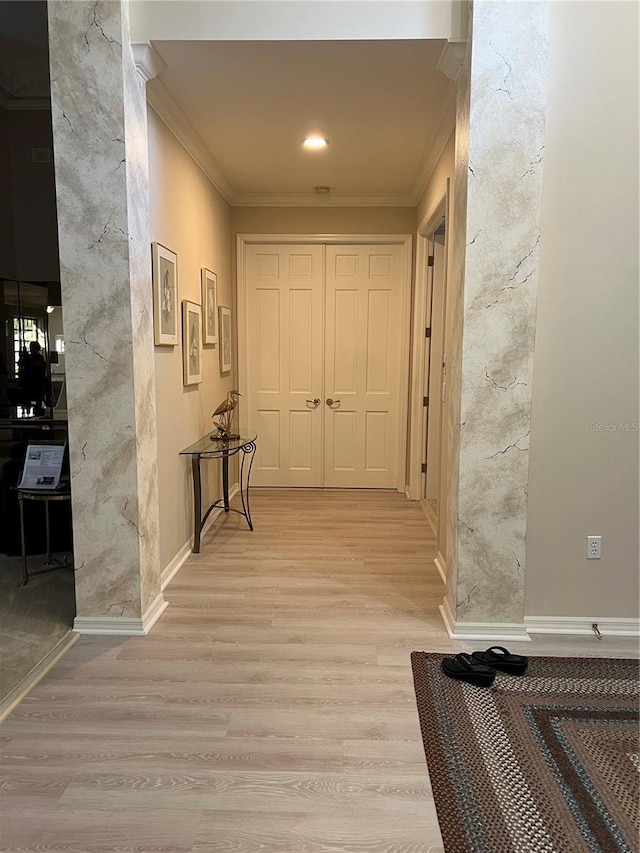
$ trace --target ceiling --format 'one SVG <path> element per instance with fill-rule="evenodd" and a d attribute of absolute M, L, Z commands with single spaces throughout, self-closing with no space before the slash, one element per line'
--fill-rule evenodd
<path fill-rule="evenodd" d="M 331 186 L 331 195 L 322 197 L 325 203 L 415 204 L 429 173 L 454 123 L 453 82 L 436 68 L 445 40 L 351 41 L 155 41 L 153 46 L 167 66 L 149 85 L 150 102 L 161 115 L 166 109 L 188 135 L 206 148 L 218 186 L 232 204 L 311 203 L 318 201 L 315 186 Z M 329 138 L 327 149 L 313 153 L 301 148 L 302 139 L 312 133 Z"/>
<path fill-rule="evenodd" d="M 153 41 L 153 46 L 167 67 L 147 85 L 150 103 L 192 153 L 231 204 L 332 204 L 415 205 L 455 121 L 454 83 L 437 69 L 446 38 L 329 40 L 279 40 L 271 32 L 269 40 L 236 40 L 227 38 L 219 41 Z M 43 0 L 0 0 L 0 106 L 43 108 L 49 105 L 46 4 Z M 328 137 L 330 144 L 324 151 L 310 152 L 302 148 L 303 137 L 312 134 Z M 330 195 L 315 195 L 315 186 L 330 186 Z M 201 2 L 189 11 L 188 20 L 207 5 Z M 250 22 L 245 13 L 239 20 L 246 31 Z M 163 20 L 159 10 L 149 20 Z M 141 3 L 144 12 L 153 4 Z"/>

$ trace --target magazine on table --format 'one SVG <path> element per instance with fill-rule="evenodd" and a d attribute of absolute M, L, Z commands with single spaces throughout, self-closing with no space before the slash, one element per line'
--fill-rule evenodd
<path fill-rule="evenodd" d="M 52 443 L 28 444 L 22 476 L 18 489 L 41 490 L 54 490 L 59 486 L 66 442 Z"/>

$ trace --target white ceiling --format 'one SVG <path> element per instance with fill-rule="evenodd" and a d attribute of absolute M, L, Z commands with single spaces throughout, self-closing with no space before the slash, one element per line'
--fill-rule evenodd
<path fill-rule="evenodd" d="M 304 203 L 305 197 L 315 202 L 314 186 L 330 185 L 332 192 L 325 202 L 414 204 L 453 123 L 453 83 L 435 68 L 445 42 L 441 40 L 358 41 L 159 41 L 152 43 L 168 67 L 148 86 L 153 107 L 170 105 L 174 125 L 180 111 L 195 134 L 207 150 L 219 179 L 218 184 L 231 203 Z M 325 151 L 309 152 L 301 147 L 302 139 L 311 133 L 327 137 L 331 143 Z"/>

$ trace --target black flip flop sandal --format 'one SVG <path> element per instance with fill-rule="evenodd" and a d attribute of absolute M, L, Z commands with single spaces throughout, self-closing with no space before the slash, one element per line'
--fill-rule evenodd
<path fill-rule="evenodd" d="M 523 674 L 527 668 L 529 659 L 525 656 L 510 653 L 506 648 L 498 646 L 493 646 L 483 652 L 473 652 L 472 657 L 474 661 L 503 671 L 510 674 L 517 675 Z"/>
<path fill-rule="evenodd" d="M 479 686 L 491 686 L 495 678 L 496 672 L 492 667 L 484 665 L 474 660 L 469 654 L 463 653 L 459 653 L 453 658 L 446 658 L 442 660 L 442 669 L 447 676 Z"/>

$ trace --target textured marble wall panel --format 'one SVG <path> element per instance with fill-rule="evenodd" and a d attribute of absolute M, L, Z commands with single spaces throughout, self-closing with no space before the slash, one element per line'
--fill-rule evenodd
<path fill-rule="evenodd" d="M 457 513 L 449 516 L 457 525 L 457 542 L 454 563 L 456 576 L 449 589 L 450 602 L 457 621 L 522 623 L 523 618 L 528 462 L 531 398 L 546 103 L 548 36 L 548 6 L 545 2 L 517 3 L 477 2 L 473 5 L 473 31 L 470 67 L 460 86 L 469 86 L 468 158 L 466 179 L 455 182 L 466 190 L 466 213 L 462 320 L 462 346 L 459 378 L 453 364 L 453 386 L 460 386 L 459 441 L 454 434 L 452 451 L 458 462 Z"/>
<path fill-rule="evenodd" d="M 48 4 L 53 125 L 68 395 L 77 608 L 78 616 L 140 617 L 150 596 L 149 589 L 141 596 L 141 575 L 159 576 L 159 567 L 151 564 L 157 549 L 157 499 L 153 474 L 156 454 L 153 397 L 153 348 L 150 336 L 149 289 L 149 260 L 144 101 L 142 90 L 133 86 L 126 7 L 119 2 L 58 1 Z"/>
<path fill-rule="evenodd" d="M 138 505 L 138 528 L 140 532 L 140 574 L 142 613 L 146 611 L 158 595 L 160 581 L 158 481 L 155 374 L 149 226 L 149 181 L 146 85 L 136 70 L 128 36 L 125 41 L 127 49 L 123 56 L 127 185 L 127 201 L 129 249 L 131 321 L 134 365 L 134 404 L 136 416 L 136 441 Z M 128 4 L 123 4 L 124 12 L 128 14 Z M 124 28 L 128 34 L 128 19 Z"/>

